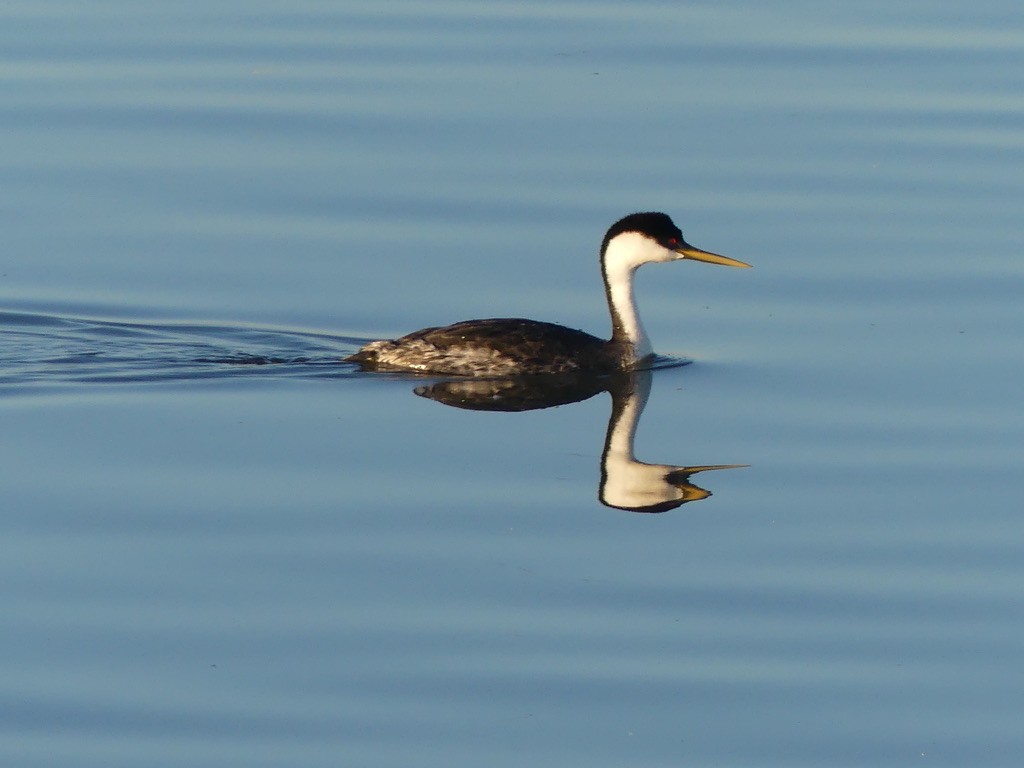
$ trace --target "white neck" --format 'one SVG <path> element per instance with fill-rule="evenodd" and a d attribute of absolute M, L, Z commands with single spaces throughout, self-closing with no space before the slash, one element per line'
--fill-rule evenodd
<path fill-rule="evenodd" d="M 636 269 L 641 265 L 650 261 L 664 261 L 672 259 L 664 248 L 645 236 L 632 232 L 627 232 L 612 239 L 607 245 L 602 264 L 607 296 L 612 317 L 613 341 L 624 343 L 630 348 L 631 364 L 635 364 L 653 354 L 653 348 L 638 313 L 634 295 L 633 280 Z"/>

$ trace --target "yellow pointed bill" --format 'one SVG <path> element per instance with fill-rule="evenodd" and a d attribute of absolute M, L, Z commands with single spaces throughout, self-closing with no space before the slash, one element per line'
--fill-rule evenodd
<path fill-rule="evenodd" d="M 685 243 L 675 249 L 684 259 L 691 259 L 708 263 L 737 267 L 750 268 L 750 264 L 728 257 L 699 249 Z"/>

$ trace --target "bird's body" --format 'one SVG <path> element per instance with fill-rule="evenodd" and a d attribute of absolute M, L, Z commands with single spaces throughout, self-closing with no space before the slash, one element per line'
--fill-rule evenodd
<path fill-rule="evenodd" d="M 653 358 L 653 351 L 637 312 L 633 292 L 633 274 L 638 267 L 647 262 L 691 259 L 726 265 L 748 267 L 742 262 L 688 246 L 672 220 L 664 213 L 637 213 L 621 219 L 609 229 L 601 245 L 601 265 L 612 322 L 612 339 L 604 340 L 587 333 L 556 324 L 517 318 L 503 318 L 463 321 L 446 327 L 426 328 L 396 339 L 371 342 L 345 360 L 371 370 L 405 371 L 466 376 L 506 376 L 561 373 L 603 373 L 641 368 Z"/>
<path fill-rule="evenodd" d="M 606 341 L 582 331 L 551 323 L 518 318 L 495 318 L 459 322 L 449 326 L 423 329 L 397 339 L 371 342 L 347 360 L 380 370 L 405 370 L 463 375 L 515 376 L 525 373 L 535 374 L 608 371 L 616 368 L 616 360 Z"/>

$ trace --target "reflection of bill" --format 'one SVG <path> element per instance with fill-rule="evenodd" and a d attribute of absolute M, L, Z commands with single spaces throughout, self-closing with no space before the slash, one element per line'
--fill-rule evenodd
<path fill-rule="evenodd" d="M 607 506 L 637 512 L 661 512 L 673 509 L 687 502 L 707 498 L 712 493 L 689 482 L 690 476 L 701 471 L 742 467 L 747 465 L 716 465 L 682 466 L 649 464 L 636 460 L 633 447 L 636 430 L 649 395 L 652 375 L 649 370 L 602 377 L 556 376 L 523 377 L 508 379 L 470 379 L 439 382 L 415 388 L 415 394 L 455 407 L 473 410 L 506 411 L 525 411 L 567 404 L 587 399 L 602 391 L 608 391 L 612 398 L 612 410 L 602 455 L 599 501 Z"/>

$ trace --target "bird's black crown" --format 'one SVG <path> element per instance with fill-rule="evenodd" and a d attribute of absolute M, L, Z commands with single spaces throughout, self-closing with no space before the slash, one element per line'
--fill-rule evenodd
<path fill-rule="evenodd" d="M 647 236 L 667 246 L 674 241 L 679 243 L 683 242 L 683 236 L 681 231 L 667 214 L 660 212 L 639 212 L 625 216 L 610 227 L 604 237 L 600 251 L 603 256 L 610 241 L 618 235 L 628 232 L 636 232 Z"/>

